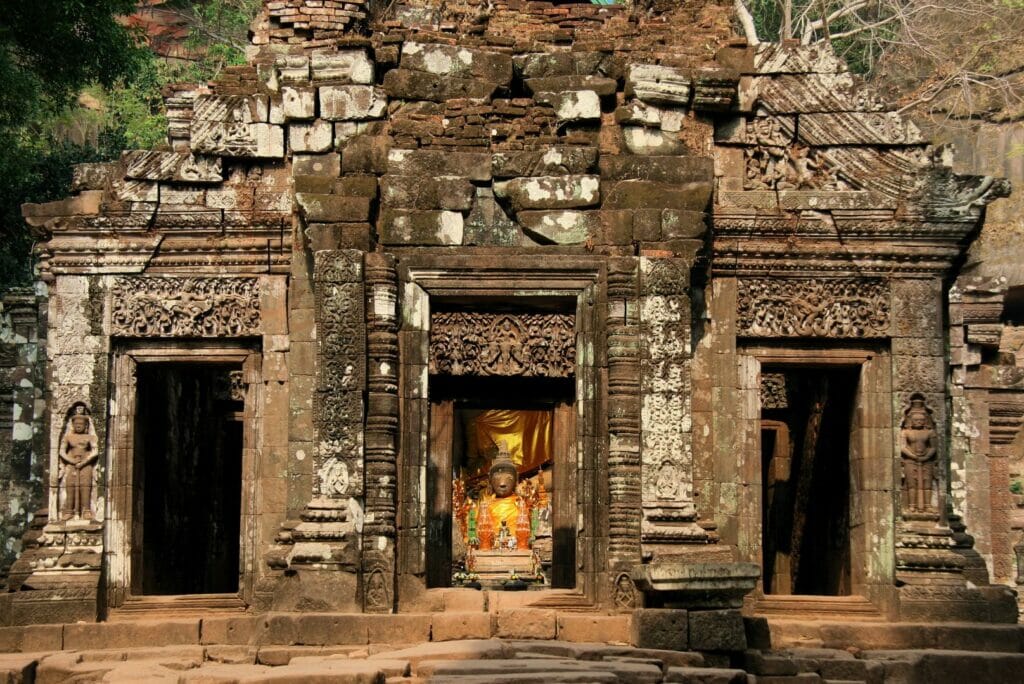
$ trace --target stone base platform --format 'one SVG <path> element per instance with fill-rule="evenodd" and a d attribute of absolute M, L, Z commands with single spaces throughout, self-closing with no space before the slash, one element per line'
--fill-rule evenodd
<path fill-rule="evenodd" d="M 630 646 L 548 640 L 485 639 L 426 643 L 405 647 L 378 644 L 321 646 L 306 645 L 274 646 L 203 644 L 0 654 L 0 682 L 51 684 L 62 682 L 201 682 L 208 684 L 272 682 L 301 684 L 332 683 L 386 684 L 443 682 L 469 684 L 553 684 L 578 682 L 656 684 L 663 682 L 688 682 L 696 684 L 810 684 L 844 682 L 920 684 L 943 681 L 982 681 L 995 684 L 1018 682 L 1024 663 L 1024 654 L 968 651 L 912 650 L 876 650 L 852 652 L 838 649 L 800 648 L 772 651 L 748 650 L 723 658 L 709 654 L 634 648 Z"/>

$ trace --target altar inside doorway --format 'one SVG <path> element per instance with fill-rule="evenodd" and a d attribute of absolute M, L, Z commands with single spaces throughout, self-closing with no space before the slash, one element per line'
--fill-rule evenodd
<path fill-rule="evenodd" d="M 576 537 L 575 449 L 576 432 L 570 383 L 547 380 L 503 379 L 489 387 L 470 387 L 456 382 L 450 397 L 431 402 L 431 461 L 428 467 L 430 523 L 428 529 L 428 574 L 431 586 L 462 586 L 504 589 L 529 589 L 573 586 Z"/>

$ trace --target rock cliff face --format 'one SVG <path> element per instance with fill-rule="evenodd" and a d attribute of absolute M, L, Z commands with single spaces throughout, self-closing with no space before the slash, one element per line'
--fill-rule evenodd
<path fill-rule="evenodd" d="M 730 38 L 728 9 L 715 1 L 644 13 L 619 6 L 522 2 L 399 5 L 371 19 L 361 1 L 285 0 L 267 2 L 254 27 L 249 61 L 208 86 L 168 92 L 168 149 L 126 152 L 118 163 L 78 167 L 74 197 L 23 210 L 40 238 L 40 270 L 49 288 L 49 518 L 15 568 L 10 615 L 19 622 L 88 618 L 139 599 L 145 525 L 138 472 L 147 462 L 139 434 L 175 426 L 150 422 L 138 407 L 140 364 L 234 364 L 242 427 L 239 603 L 259 609 L 380 612 L 434 605 L 450 574 L 453 432 L 450 401 L 524 401 L 495 391 L 525 378 L 572 379 L 554 441 L 554 575 L 573 594 L 552 599 L 582 608 L 668 607 L 677 619 L 744 639 L 738 608 L 758 576 L 769 497 L 786 489 L 795 519 L 806 520 L 816 502 L 839 498 L 843 565 L 834 592 L 867 614 L 914 619 L 1004 620 L 1007 595 L 991 586 L 948 502 L 950 453 L 944 289 L 991 200 L 1009 191 L 1001 179 L 955 175 L 915 129 L 866 89 L 826 49 L 765 45 L 753 50 Z M 832 366 L 845 370 L 820 402 L 854 407 L 820 437 L 812 419 L 799 427 L 804 471 L 787 471 L 762 444 L 763 430 L 796 399 L 785 379 Z M 90 518 L 57 520 L 66 485 L 64 442 L 73 408 L 90 414 L 100 449 Z M 573 320 L 571 355 L 529 321 L 540 311 Z M 841 489 L 815 477 L 813 461 L 829 449 L 842 453 Z M 432 335 L 433 319 L 458 317 L 462 338 Z M 797 527 L 790 564 L 818 553 Z M 440 356 L 469 373 L 432 372 L 427 361 Z"/>

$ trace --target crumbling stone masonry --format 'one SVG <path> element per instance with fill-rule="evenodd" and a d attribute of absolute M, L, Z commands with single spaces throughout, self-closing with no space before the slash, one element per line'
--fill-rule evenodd
<path fill-rule="evenodd" d="M 78 166 L 72 198 L 23 208 L 35 234 L 46 298 L 46 422 L 41 432 L 47 514 L 36 517 L 9 575 L 2 614 L 13 624 L 89 621 L 165 605 L 166 594 L 185 595 L 181 605 L 293 612 L 385 613 L 444 610 L 445 586 L 473 582 L 473 565 L 454 573 L 455 550 L 475 538 L 456 534 L 459 501 L 450 479 L 468 410 L 544 410 L 553 423 L 550 459 L 539 474 L 551 519 L 518 523 L 535 543 L 535 607 L 629 613 L 638 645 L 673 630 L 697 650 L 734 652 L 747 644 L 741 615 L 848 615 L 891 620 L 1016 621 L 1013 592 L 992 583 L 951 498 L 952 401 L 969 401 L 967 389 L 950 391 L 950 370 L 967 352 L 946 345 L 951 325 L 972 345 L 986 330 L 970 304 L 982 295 L 948 287 L 990 201 L 1010 191 L 998 178 L 956 175 L 913 126 L 861 84 L 824 48 L 743 44 L 730 34 L 728 2 L 688 2 L 668 9 L 537 2 L 407 3 L 371 17 L 362 1 L 267 1 L 253 29 L 249 61 L 208 86 L 168 92 L 168 148 L 126 152 L 117 163 Z M 87 511 L 67 507 L 69 483 L 86 466 L 95 472 Z"/>

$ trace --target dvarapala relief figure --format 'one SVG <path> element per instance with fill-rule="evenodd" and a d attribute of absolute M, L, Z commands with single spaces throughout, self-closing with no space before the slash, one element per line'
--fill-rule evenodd
<path fill-rule="evenodd" d="M 98 442 L 88 408 L 83 403 L 75 403 L 69 411 L 59 449 L 62 495 L 61 519 L 66 520 L 73 518 L 91 519 L 93 515 L 91 501 L 94 469 L 98 456 Z"/>
<path fill-rule="evenodd" d="M 907 494 L 907 505 L 911 511 L 920 512 L 933 510 L 932 497 L 937 457 L 937 432 L 931 409 L 927 407 L 923 395 L 916 393 L 910 396 L 910 404 L 904 412 L 904 417 L 901 423 L 901 454 L 903 462 L 904 481 Z"/>

